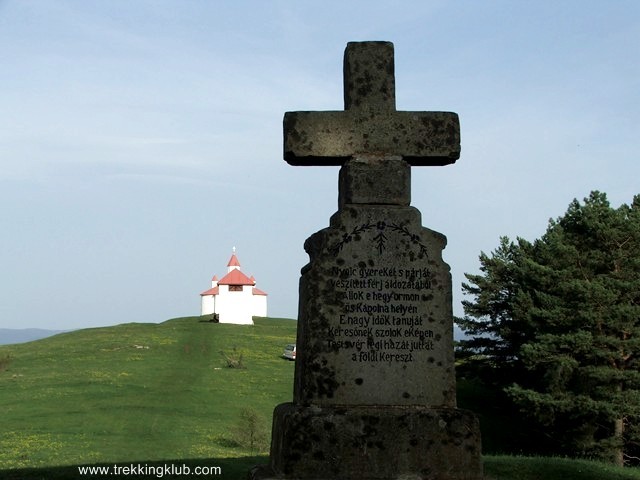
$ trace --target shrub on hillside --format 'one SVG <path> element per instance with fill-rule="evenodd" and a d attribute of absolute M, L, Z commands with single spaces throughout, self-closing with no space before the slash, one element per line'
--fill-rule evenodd
<path fill-rule="evenodd" d="M 223 357 L 225 359 L 226 365 L 229 368 L 243 369 L 246 368 L 243 362 L 243 356 L 242 352 L 238 352 L 236 347 L 234 347 L 233 352 L 228 356 L 224 351 L 220 351 L 220 353 Z"/>
<path fill-rule="evenodd" d="M 264 420 L 260 414 L 253 408 L 249 407 L 244 407 L 241 411 L 237 422 L 232 431 L 233 440 L 240 446 L 249 449 L 253 453 L 265 450 L 268 446 L 268 441 L 267 428 Z"/>

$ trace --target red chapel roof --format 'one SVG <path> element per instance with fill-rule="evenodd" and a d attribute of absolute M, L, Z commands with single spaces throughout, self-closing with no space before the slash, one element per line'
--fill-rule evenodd
<path fill-rule="evenodd" d="M 253 281 L 238 269 L 234 269 L 219 280 L 218 285 L 253 285 L 256 283 Z"/>
<path fill-rule="evenodd" d="M 200 294 L 201 296 L 218 295 L 219 293 L 219 288 L 216 286 L 205 291 Z"/>

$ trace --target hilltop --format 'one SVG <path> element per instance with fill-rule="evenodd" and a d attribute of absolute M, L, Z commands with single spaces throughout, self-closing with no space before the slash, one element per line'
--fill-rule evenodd
<path fill-rule="evenodd" d="M 160 324 L 125 324 L 112 327 L 79 330 L 28 343 L 0 347 L 0 403 L 3 407 L 3 434 L 0 438 L 0 468 L 24 467 L 175 458 L 219 458 L 243 456 L 251 453 L 234 443 L 231 433 L 244 407 L 253 407 L 267 427 L 275 404 L 291 400 L 294 364 L 280 358 L 285 344 L 295 341 L 296 322 L 284 319 L 260 318 L 253 327 L 203 322 L 200 317 L 187 317 L 170 320 Z M 227 368 L 227 358 L 240 359 L 245 368 Z"/>

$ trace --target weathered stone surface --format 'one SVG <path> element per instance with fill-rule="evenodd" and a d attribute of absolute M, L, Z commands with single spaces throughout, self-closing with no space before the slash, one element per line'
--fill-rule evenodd
<path fill-rule="evenodd" d="M 474 415 L 465 410 L 391 406 L 382 408 L 375 407 L 327 408 L 306 408 L 290 404 L 280 404 L 274 412 L 274 440 L 271 453 L 271 464 L 266 468 L 253 472 L 253 479 L 287 478 L 320 480 L 353 479 L 482 480 L 482 472 L 478 422 Z"/>
<path fill-rule="evenodd" d="M 394 48 L 392 42 L 349 42 L 345 50 L 343 63 L 344 101 L 345 110 L 358 109 L 373 109 L 394 111 L 396 107 L 395 98 L 395 79 Z"/>
<path fill-rule="evenodd" d="M 449 112 L 408 112 L 398 111 L 381 113 L 377 112 L 347 111 L 304 112 L 287 112 L 284 119 L 285 137 L 285 160 L 292 165 L 342 165 L 347 159 L 360 154 L 375 154 L 381 156 L 389 156 L 400 155 L 413 166 L 438 166 L 454 163 L 460 156 L 459 120 L 456 114 Z"/>
<path fill-rule="evenodd" d="M 402 156 L 410 165 L 447 165 L 455 162 L 460 157 L 460 143 L 459 120 L 457 114 L 450 112 L 416 112 L 395 110 L 395 89 L 393 44 L 389 42 L 350 42 L 345 50 L 344 65 L 344 83 L 345 111 L 311 111 L 287 112 L 284 117 L 284 159 L 292 165 L 341 165 L 348 159 L 362 155 L 383 157 Z"/>
<path fill-rule="evenodd" d="M 347 161 L 340 170 L 339 181 L 339 204 L 340 208 L 347 204 L 398 205 L 409 206 L 411 198 L 411 172 L 410 165 L 400 157 L 387 158 L 367 157 L 368 158 L 359 157 Z"/>
<path fill-rule="evenodd" d="M 417 405 L 443 407 L 455 407 L 455 385 L 450 273 L 448 265 L 442 261 L 442 251 L 447 241 L 443 235 L 422 227 L 419 210 L 411 207 L 348 204 L 331 218 L 331 226 L 313 235 L 304 243 L 311 262 L 304 268 L 300 283 L 300 297 L 294 401 L 306 405 Z"/>

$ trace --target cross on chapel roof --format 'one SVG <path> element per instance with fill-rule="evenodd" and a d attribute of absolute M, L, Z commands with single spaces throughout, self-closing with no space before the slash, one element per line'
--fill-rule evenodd
<path fill-rule="evenodd" d="M 284 113 L 284 158 L 290 165 L 343 165 L 348 159 L 360 156 L 382 158 L 401 157 L 413 166 L 424 165 L 434 166 L 454 163 L 460 157 L 460 133 L 458 115 L 451 112 L 428 112 L 396 111 L 395 104 L 394 50 L 392 42 L 349 42 L 345 50 L 344 59 L 344 111 L 302 111 Z"/>

